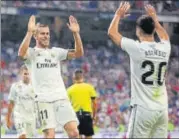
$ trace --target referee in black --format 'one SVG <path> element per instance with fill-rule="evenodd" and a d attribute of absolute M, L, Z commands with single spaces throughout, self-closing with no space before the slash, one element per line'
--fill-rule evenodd
<path fill-rule="evenodd" d="M 81 69 L 77 69 L 74 73 L 73 78 L 74 84 L 68 88 L 68 95 L 72 105 L 77 115 L 79 121 L 79 125 L 78 127 L 80 135 L 80 137 L 81 139 L 83 134 L 85 137 L 86 138 L 92 138 L 93 134 L 94 136 L 93 121 L 96 122 L 96 97 L 97 95 L 95 90 L 93 86 L 90 84 L 84 82 L 83 72 Z"/>

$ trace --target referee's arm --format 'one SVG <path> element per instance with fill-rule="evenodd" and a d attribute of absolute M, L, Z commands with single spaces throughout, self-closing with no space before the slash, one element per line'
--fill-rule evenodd
<path fill-rule="evenodd" d="M 91 97 L 92 101 L 92 107 L 93 115 L 93 119 L 94 121 L 96 117 L 97 107 L 97 102 L 96 97 Z"/>
<path fill-rule="evenodd" d="M 95 121 L 97 109 L 97 99 L 96 101 L 97 94 L 93 86 L 91 88 L 91 92 L 92 106 L 93 118 Z"/>

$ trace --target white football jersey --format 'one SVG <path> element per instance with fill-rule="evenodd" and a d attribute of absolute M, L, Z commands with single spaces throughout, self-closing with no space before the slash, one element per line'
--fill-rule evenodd
<path fill-rule="evenodd" d="M 35 98 L 35 93 L 34 95 L 33 89 L 31 85 L 32 84 L 26 84 L 22 82 L 24 81 L 18 81 L 20 82 L 13 83 L 10 89 L 10 94 L 9 92 L 8 100 L 9 100 L 13 101 L 15 105 L 14 106 L 14 116 L 20 118 L 25 118 L 26 120 L 30 120 L 30 119 L 35 117 L 33 117 L 35 114 L 35 106 L 34 102 Z"/>
<path fill-rule="evenodd" d="M 137 104 L 142 106 L 148 109 L 155 110 L 159 110 L 168 108 L 168 101 L 166 88 L 165 83 L 165 75 L 170 55 L 171 47 L 170 42 L 168 41 L 154 42 L 147 42 L 143 41 L 143 42 L 134 41 L 134 40 L 123 37 L 122 40 L 121 45 L 122 49 L 128 53 L 130 58 L 131 81 L 131 105 Z"/>
<path fill-rule="evenodd" d="M 65 86 L 61 75 L 61 70 L 60 61 L 65 60 L 67 57 L 68 50 L 67 50 L 60 48 L 53 47 L 52 49 L 46 48 L 47 49 L 34 47 L 35 48 L 29 48 L 27 52 L 26 57 L 25 63 L 29 70 L 31 77 L 31 79 L 35 94 L 37 95 L 36 100 L 40 102 L 52 102 L 61 99 L 68 99 Z"/>

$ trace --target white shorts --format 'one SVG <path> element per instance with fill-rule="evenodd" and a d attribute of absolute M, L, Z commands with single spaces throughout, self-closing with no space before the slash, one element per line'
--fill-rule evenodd
<path fill-rule="evenodd" d="M 129 123 L 127 134 L 127 138 L 167 138 L 168 132 L 167 134 L 168 124 L 168 110 L 148 110 L 138 105 L 134 105 L 134 106 L 132 109 L 132 111 Z"/>
<path fill-rule="evenodd" d="M 14 120 L 15 126 L 18 136 L 18 137 L 24 134 L 24 136 L 25 134 L 27 138 L 31 138 L 35 136 L 36 125 L 36 121 L 34 117 L 34 120 L 30 121 L 26 121 L 21 119 L 22 118 L 15 118 Z"/>
<path fill-rule="evenodd" d="M 59 125 L 63 127 L 64 127 L 66 123 L 73 121 L 76 121 L 78 125 L 79 124 L 78 120 L 74 111 L 69 100 L 57 100 L 59 101 L 51 102 L 37 102 L 38 113 L 39 115 L 41 126 L 42 130 L 53 128 L 55 128 Z"/>

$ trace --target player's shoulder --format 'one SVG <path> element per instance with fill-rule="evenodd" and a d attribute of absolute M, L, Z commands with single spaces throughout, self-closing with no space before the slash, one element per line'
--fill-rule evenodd
<path fill-rule="evenodd" d="M 51 51 L 56 53 L 61 52 L 63 52 L 64 49 L 59 47 L 53 47 L 52 46 Z"/>
<path fill-rule="evenodd" d="M 63 50 L 64 48 L 59 47 L 55 47 L 55 46 L 50 49 L 52 50 Z"/>
<path fill-rule="evenodd" d="M 58 49 L 58 47 L 52 47 L 49 49 L 54 50 Z"/>
<path fill-rule="evenodd" d="M 161 40 L 157 43 L 164 44 L 170 44 L 170 40 L 162 40 L 164 39 Z"/>
<path fill-rule="evenodd" d="M 11 88 L 17 88 L 18 85 L 19 87 L 20 81 L 18 81 L 13 83 L 12 82 Z"/>
<path fill-rule="evenodd" d="M 141 43 L 137 40 L 125 37 L 122 37 L 122 42 L 125 42 L 134 44 Z"/>
<path fill-rule="evenodd" d="M 29 47 L 28 50 L 33 51 L 37 51 L 39 49 L 36 47 Z"/>
<path fill-rule="evenodd" d="M 158 43 L 161 45 L 165 47 L 166 49 L 166 47 L 171 48 L 171 44 L 169 40 L 162 40 Z"/>
<path fill-rule="evenodd" d="M 125 37 L 123 35 L 122 40 L 127 40 L 136 42 L 136 40 L 131 38 Z"/>

